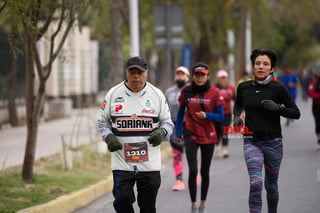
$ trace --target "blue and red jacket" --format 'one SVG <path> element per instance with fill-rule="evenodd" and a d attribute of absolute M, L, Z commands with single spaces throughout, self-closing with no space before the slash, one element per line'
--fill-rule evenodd
<path fill-rule="evenodd" d="M 219 89 L 214 86 L 210 86 L 205 92 L 195 93 L 191 84 L 182 89 L 181 94 L 179 98 L 180 107 L 178 112 L 176 124 L 176 136 L 180 139 L 182 135 L 183 119 L 186 112 L 185 123 L 185 127 L 188 132 L 188 135 L 196 142 L 200 144 L 210 144 L 218 142 L 218 136 L 217 138 L 214 122 L 219 122 L 223 121 L 224 116 L 223 107 L 224 102 L 223 97 L 220 93 Z M 196 116 L 196 112 L 199 112 L 203 110 L 206 114 L 206 119 L 200 119 Z"/>

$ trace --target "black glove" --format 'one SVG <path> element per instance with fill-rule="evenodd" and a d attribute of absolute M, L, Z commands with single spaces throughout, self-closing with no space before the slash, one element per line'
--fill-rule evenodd
<path fill-rule="evenodd" d="M 275 101 L 269 100 L 264 100 L 260 103 L 262 103 L 264 108 L 267 110 L 275 112 L 279 112 L 281 109 L 281 105 L 274 102 Z"/>
<path fill-rule="evenodd" d="M 243 121 L 240 117 L 241 116 L 235 116 L 234 119 L 233 125 L 234 127 L 243 126 L 244 122 Z"/>
<path fill-rule="evenodd" d="M 160 145 L 163 139 L 167 134 L 167 132 L 164 128 L 160 128 L 155 130 L 150 134 L 150 137 L 148 139 L 149 143 L 153 145 L 153 146 L 157 146 Z"/>
<path fill-rule="evenodd" d="M 111 152 L 118 151 L 116 150 L 121 150 L 122 148 L 122 144 L 119 142 L 114 134 L 110 134 L 106 137 L 105 142 L 106 142 L 108 146 L 108 150 Z"/>

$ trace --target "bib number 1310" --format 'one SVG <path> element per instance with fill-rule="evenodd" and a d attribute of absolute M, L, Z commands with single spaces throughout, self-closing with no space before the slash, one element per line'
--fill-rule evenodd
<path fill-rule="evenodd" d="M 137 143 L 125 143 L 124 146 L 124 153 L 126 162 L 143 162 L 148 161 L 148 147 L 147 142 L 139 142 Z"/>
<path fill-rule="evenodd" d="M 138 150 L 134 151 L 136 150 L 132 150 L 130 151 L 126 151 L 126 155 L 129 156 L 143 156 L 147 154 L 146 151 L 147 150 Z"/>

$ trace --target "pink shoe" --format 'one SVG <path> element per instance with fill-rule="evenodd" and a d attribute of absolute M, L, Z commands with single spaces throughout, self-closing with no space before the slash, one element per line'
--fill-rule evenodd
<path fill-rule="evenodd" d="M 176 181 L 172 189 L 174 191 L 181 191 L 185 189 L 185 184 L 180 180 L 176 180 Z"/>
<path fill-rule="evenodd" d="M 199 186 L 201 182 L 201 179 L 199 173 L 196 178 L 196 185 Z"/>

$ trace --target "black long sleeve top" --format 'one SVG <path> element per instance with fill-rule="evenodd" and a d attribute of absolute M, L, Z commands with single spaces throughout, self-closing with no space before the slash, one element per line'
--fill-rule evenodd
<path fill-rule="evenodd" d="M 288 91 L 282 83 L 276 81 L 272 81 L 265 85 L 257 84 L 252 81 L 242 82 L 238 87 L 234 108 L 234 116 L 239 116 L 244 108 L 245 112 L 245 125 L 248 129 L 248 130 L 253 132 L 252 136 L 252 140 L 256 141 L 263 140 L 270 140 L 278 137 L 282 137 L 281 131 L 280 116 L 294 119 L 298 119 L 300 116 L 300 112 L 298 108 L 292 99 Z M 275 112 L 269 111 L 264 108 L 262 102 L 264 100 L 272 100 L 276 103 L 281 105 L 280 112 Z"/>

